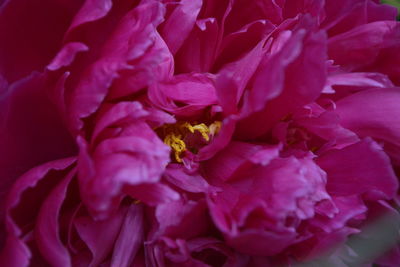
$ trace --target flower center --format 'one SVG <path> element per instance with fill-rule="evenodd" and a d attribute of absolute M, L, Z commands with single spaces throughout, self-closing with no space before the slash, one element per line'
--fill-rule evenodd
<path fill-rule="evenodd" d="M 208 143 L 219 131 L 221 127 L 221 121 L 216 121 L 207 126 L 205 123 L 196 124 L 192 124 L 188 122 L 178 122 L 174 124 L 167 124 L 161 127 L 160 130 L 161 135 L 164 137 L 164 143 L 171 147 L 173 153 L 176 161 L 180 163 L 182 162 L 182 153 L 188 150 L 194 153 L 197 153 L 198 149 Z"/>

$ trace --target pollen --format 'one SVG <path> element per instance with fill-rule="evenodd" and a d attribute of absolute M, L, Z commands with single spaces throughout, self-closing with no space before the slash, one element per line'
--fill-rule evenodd
<path fill-rule="evenodd" d="M 222 124 L 220 121 L 216 121 L 207 126 L 205 123 L 195 124 L 197 123 L 192 124 L 188 122 L 178 122 L 174 124 L 167 124 L 161 127 L 159 131 L 163 137 L 164 143 L 171 147 L 175 160 L 180 163 L 182 162 L 182 156 L 185 151 L 189 150 L 194 151 L 198 149 L 195 147 L 190 147 L 190 145 L 185 142 L 190 136 L 194 136 L 199 133 L 201 137 L 206 143 L 210 142 L 210 138 L 212 138 L 218 133 L 221 128 Z"/>

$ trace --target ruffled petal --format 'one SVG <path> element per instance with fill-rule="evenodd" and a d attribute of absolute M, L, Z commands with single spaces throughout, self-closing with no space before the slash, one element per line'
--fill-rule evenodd
<path fill-rule="evenodd" d="M 89 50 L 89 46 L 88 48 L 85 44 L 78 42 L 70 42 L 65 45 L 58 53 L 55 57 L 47 67 L 48 70 L 54 71 L 66 66 L 68 66 L 73 62 L 76 55 L 80 52 L 84 52 Z"/>
<path fill-rule="evenodd" d="M 82 240 L 83 240 L 90 250 L 92 254 L 92 259 L 89 266 L 97 266 L 106 259 L 106 258 L 113 249 L 113 247 L 118 235 L 120 232 L 123 221 L 123 217 L 124 213 L 122 209 L 115 214 L 107 220 L 99 221 L 95 221 L 89 217 L 81 217 L 74 220 L 74 224 L 77 231 Z"/>
<path fill-rule="evenodd" d="M 400 99 L 400 90 L 397 88 L 392 88 L 390 89 L 376 89 L 363 91 L 349 96 L 337 102 L 337 107 L 335 111 L 340 117 L 340 124 L 353 131 L 363 138 L 369 136 L 392 144 L 400 147 L 400 110 L 398 106 Z"/>
<path fill-rule="evenodd" d="M 198 15 L 203 4 L 201 0 L 182 0 L 175 8 L 171 14 L 166 20 L 161 27 L 161 33 L 171 52 L 174 54 L 177 52 L 190 33 L 194 26 Z"/>
<path fill-rule="evenodd" d="M 41 206 L 36 223 L 34 232 L 36 241 L 39 249 L 44 258 L 51 264 L 55 266 L 71 266 L 71 259 L 68 250 L 60 240 L 59 231 L 59 222 L 60 210 L 65 198 L 68 185 L 76 174 L 76 169 L 73 169 L 50 193 Z"/>
<path fill-rule="evenodd" d="M 282 32 L 278 38 L 282 39 L 281 44 L 272 46 L 270 55 L 264 58 L 254 78 L 253 87 L 245 98 L 243 108 L 241 113 L 242 119 L 238 125 L 237 130 L 237 135 L 242 138 L 253 138 L 258 137 L 266 133 L 276 123 L 295 109 L 310 103 L 316 99 L 321 93 L 326 80 L 326 38 L 324 32 L 312 32 L 315 22 L 309 17 L 305 16 L 293 32 L 287 31 Z"/>
<path fill-rule="evenodd" d="M 114 250 L 111 261 L 111 266 L 127 267 L 131 265 L 138 251 L 143 244 L 144 235 L 144 228 L 143 207 L 140 205 L 131 205 L 128 209 L 124 222 L 117 240 L 114 247 Z"/>
<path fill-rule="evenodd" d="M 375 61 L 381 49 L 389 47 L 395 43 L 398 35 L 399 27 L 397 21 L 380 21 L 367 24 L 354 28 L 349 31 L 331 38 L 329 39 L 328 46 L 328 52 L 329 58 L 333 59 L 336 64 L 340 64 L 348 69 L 353 70 L 365 66 L 367 66 Z"/>
<path fill-rule="evenodd" d="M 58 115 L 57 108 L 49 99 L 46 91 L 47 89 L 45 77 L 36 73 L 13 84 L 8 88 L 8 92 L 0 98 L 0 144 L 2 148 L 0 154 L 0 174 L 2 178 L 0 183 L 1 187 L 0 198 L 3 199 L 5 194 L 9 189 L 17 177 L 36 165 L 41 164 L 47 161 L 61 158 L 73 155 L 76 151 L 74 142 L 65 126 Z"/>
<path fill-rule="evenodd" d="M 339 150 L 333 150 L 317 158 L 316 161 L 321 168 L 326 171 L 328 176 L 327 191 L 331 194 L 337 196 L 345 196 L 362 194 L 367 193 L 366 198 L 371 199 L 390 199 L 394 197 L 398 188 L 398 181 L 390 163 L 389 157 L 385 154 L 380 146 L 375 142 L 369 138 Z"/>
<path fill-rule="evenodd" d="M 24 240 L 24 237 L 26 230 L 22 231 L 21 227 L 32 224 L 35 221 L 36 213 L 29 212 L 25 207 L 19 207 L 23 198 L 24 193 L 30 189 L 37 187 L 43 190 L 43 185 L 41 181 L 46 180 L 48 183 L 50 178 L 50 184 L 45 184 L 44 190 L 51 190 L 51 185 L 55 184 L 59 181 L 59 177 L 50 175 L 51 172 L 62 172 L 73 164 L 77 160 L 74 158 L 69 158 L 47 163 L 32 169 L 19 178 L 13 186 L 9 193 L 8 200 L 6 204 L 6 211 L 5 222 L 8 234 L 5 245 L 0 256 L 0 262 L 6 265 L 11 264 L 19 264 L 17 265 L 8 265 L 11 266 L 28 266 L 32 254 Z M 35 199 L 30 204 L 30 209 L 39 207 L 47 194 L 42 195 L 34 195 Z M 17 214 L 15 209 L 21 209 Z"/>
<path fill-rule="evenodd" d="M 118 71 L 128 69 L 128 61 L 139 58 L 144 55 L 154 42 L 155 33 L 154 29 L 161 21 L 164 11 L 163 6 L 159 3 L 152 2 L 142 4 L 125 15 L 108 41 L 104 44 L 103 48 L 102 57 L 88 67 L 82 75 L 77 85 L 72 91 L 71 98 L 69 105 L 69 116 L 73 130 L 77 131 L 82 128 L 83 124 L 81 120 L 95 112 L 106 96 L 114 79 L 118 77 Z"/>

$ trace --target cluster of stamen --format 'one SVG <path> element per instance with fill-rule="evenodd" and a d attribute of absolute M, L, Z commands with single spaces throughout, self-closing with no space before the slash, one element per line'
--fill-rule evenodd
<path fill-rule="evenodd" d="M 182 153 L 189 149 L 187 145 L 184 140 L 186 136 L 190 134 L 194 134 L 198 132 L 204 140 L 204 141 L 209 142 L 211 137 L 215 136 L 221 128 L 221 121 L 216 121 L 211 124 L 207 126 L 205 123 L 196 124 L 192 124 L 188 122 L 178 122 L 174 124 L 167 124 L 161 127 L 162 135 L 164 138 L 164 143 L 171 147 L 174 155 L 175 160 L 180 163 L 182 162 Z"/>

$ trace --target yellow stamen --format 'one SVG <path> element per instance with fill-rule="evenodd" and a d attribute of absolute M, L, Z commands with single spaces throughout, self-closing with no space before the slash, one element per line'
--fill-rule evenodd
<path fill-rule="evenodd" d="M 195 125 L 194 124 L 193 129 L 198 131 L 207 142 L 209 141 L 209 135 L 208 135 L 210 131 L 208 127 L 203 123 L 199 124 Z"/>
<path fill-rule="evenodd" d="M 221 127 L 222 123 L 220 121 L 216 121 L 208 126 L 203 123 L 193 125 L 188 122 L 179 122 L 174 124 L 170 124 L 162 126 L 162 131 L 164 138 L 164 143 L 172 148 L 176 161 L 180 163 L 182 162 L 181 155 L 184 152 L 188 149 L 184 141 L 185 137 L 189 134 L 194 134 L 196 131 L 200 133 L 202 137 L 206 142 L 210 142 L 210 136 L 216 135 L 219 131 Z"/>
<path fill-rule="evenodd" d="M 213 136 L 217 134 L 220 130 L 222 126 L 222 122 L 220 121 L 216 121 L 209 126 L 210 132 L 211 135 Z"/>
<path fill-rule="evenodd" d="M 186 146 L 185 142 L 181 139 L 182 137 L 181 135 L 177 135 L 174 133 L 170 133 L 165 137 L 164 142 L 166 144 L 172 148 L 174 152 L 175 158 L 177 161 L 178 162 L 182 162 L 180 155 L 182 152 L 186 151 Z"/>

